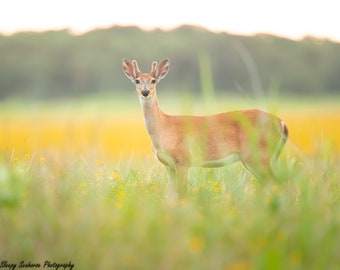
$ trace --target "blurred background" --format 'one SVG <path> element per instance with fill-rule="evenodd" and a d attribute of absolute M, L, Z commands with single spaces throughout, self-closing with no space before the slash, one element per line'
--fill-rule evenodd
<path fill-rule="evenodd" d="M 149 145 L 142 123 L 142 118 L 137 99 L 133 96 L 134 88 L 121 71 L 121 58 L 137 59 L 142 71 L 149 72 L 151 61 L 171 58 L 171 71 L 158 88 L 161 104 L 167 113 L 189 112 L 203 114 L 242 108 L 256 107 L 278 113 L 290 126 L 293 142 L 306 151 L 312 151 L 316 142 L 327 140 L 338 148 L 340 133 L 339 127 L 340 59 L 340 35 L 337 28 L 340 23 L 333 1 L 286 1 L 282 3 L 265 0 L 255 1 L 213 1 L 196 3 L 194 8 L 190 4 L 174 1 L 160 5 L 159 1 L 149 0 L 142 2 L 128 1 L 117 4 L 111 1 L 59 1 L 55 3 L 38 0 L 24 2 L 15 0 L 2 4 L 0 15 L 0 83 L 1 149 L 13 156 L 13 152 L 33 152 L 41 148 L 59 148 L 63 145 L 73 148 L 80 143 L 79 150 L 91 144 L 91 149 L 103 149 L 107 152 L 116 154 L 133 150 L 145 154 L 141 149 L 149 149 Z M 134 131 L 134 136 L 126 136 L 128 130 Z M 197 109 L 188 109 L 189 104 Z"/>
<path fill-rule="evenodd" d="M 177 92 L 184 88 L 197 95 L 202 91 L 201 73 L 203 64 L 206 71 L 212 74 L 213 85 L 217 93 L 241 94 L 252 92 L 259 86 L 262 91 L 279 90 L 281 95 L 307 98 L 338 94 L 340 87 L 340 44 L 328 39 L 320 39 L 309 36 L 296 40 L 265 34 L 258 34 L 251 36 L 245 36 L 211 32 L 203 28 L 195 26 L 183 26 L 170 30 L 162 30 L 158 29 L 146 31 L 136 26 L 125 27 L 113 26 L 109 28 L 93 30 L 76 36 L 68 30 L 61 30 L 38 32 L 22 32 L 0 37 L 0 100 L 13 98 L 30 99 L 78 98 L 106 93 L 123 94 L 131 88 L 121 70 L 121 58 L 137 59 L 143 72 L 149 72 L 153 60 L 161 60 L 168 57 L 171 61 L 171 71 L 166 80 L 162 81 L 162 89 L 173 89 Z"/>

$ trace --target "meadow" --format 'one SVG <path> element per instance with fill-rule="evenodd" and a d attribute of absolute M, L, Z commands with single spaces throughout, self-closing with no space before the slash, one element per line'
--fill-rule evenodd
<path fill-rule="evenodd" d="M 92 269 L 217 269 L 234 270 L 259 269 L 340 269 L 340 103 L 338 99 L 304 101 L 278 100 L 267 103 L 267 109 L 283 118 L 290 129 L 290 137 L 277 168 L 285 181 L 279 182 L 269 181 L 261 185 L 238 164 L 216 169 L 195 168 L 190 171 L 189 192 L 187 199 L 171 204 L 166 197 L 166 171 L 151 154 L 151 146 L 145 130 L 140 106 L 132 92 L 131 101 L 120 97 L 114 97 L 92 100 L 32 103 L 28 102 L 3 102 L 0 108 L 0 269 L 10 269 L 9 264 L 27 264 L 26 269 L 44 268 L 46 261 L 52 262 L 50 268 L 57 269 L 57 264 L 70 264 L 58 269 Z M 211 106 L 195 101 L 190 108 L 187 100 L 175 101 L 166 97 L 160 97 L 161 108 L 170 113 L 190 112 L 200 114 L 255 106 L 253 100 L 226 99 Z"/>

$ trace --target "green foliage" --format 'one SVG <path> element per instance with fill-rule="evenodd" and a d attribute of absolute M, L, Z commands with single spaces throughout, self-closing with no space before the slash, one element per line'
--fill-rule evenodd
<path fill-rule="evenodd" d="M 297 158 L 288 154 L 282 157 L 282 172 L 286 181 L 279 184 L 270 182 L 260 186 L 238 165 L 217 169 L 193 169 L 190 174 L 189 198 L 176 204 L 167 202 L 165 194 L 166 176 L 161 165 L 144 164 L 143 160 L 127 161 L 121 160 L 112 164 L 82 159 L 68 161 L 69 157 L 65 156 L 63 166 L 50 159 L 43 160 L 32 157 L 20 162 L 4 159 L 1 163 L 1 174 L 9 184 L 1 181 L 0 206 L 0 249 L 1 259 L 18 263 L 22 260 L 43 264 L 46 259 L 65 263 L 71 261 L 77 269 L 273 269 L 337 269 L 340 263 L 339 255 L 340 231 L 340 184 L 339 157 L 329 149 L 320 147 L 320 151 L 309 157 Z M 16 203 L 10 205 L 3 202 L 4 184 Z"/>
<path fill-rule="evenodd" d="M 205 86 L 201 85 L 200 74 L 203 63 L 210 63 L 212 76 L 211 81 L 217 91 L 241 91 L 245 93 L 253 91 L 252 81 L 245 62 L 245 54 L 249 55 L 257 68 L 258 75 L 264 89 L 270 89 L 274 81 L 286 93 L 307 94 L 338 93 L 340 88 L 339 70 L 340 56 L 340 45 L 327 40 L 321 40 L 307 37 L 299 42 L 268 35 L 258 35 L 250 37 L 232 35 L 224 33 L 213 33 L 197 27 L 184 26 L 171 31 L 143 31 L 136 27 L 113 27 L 108 29 L 96 30 L 80 35 L 73 35 L 66 30 L 37 33 L 20 33 L 10 36 L 0 36 L 0 98 L 16 97 L 47 98 L 81 96 L 91 93 L 120 91 L 127 88 L 127 82 L 121 71 L 121 58 L 138 59 L 142 70 L 149 72 L 151 61 L 169 57 L 171 61 L 171 71 L 167 79 L 162 82 L 162 89 L 189 89 L 197 94 Z"/>

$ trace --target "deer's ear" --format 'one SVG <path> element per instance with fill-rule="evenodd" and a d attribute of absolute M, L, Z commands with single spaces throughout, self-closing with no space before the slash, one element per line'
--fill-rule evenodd
<path fill-rule="evenodd" d="M 157 80 L 161 80 L 162 79 L 166 76 L 168 72 L 170 67 L 170 63 L 169 59 L 165 59 L 160 63 L 159 64 L 155 71 L 155 77 Z"/>
<path fill-rule="evenodd" d="M 135 61 L 136 63 L 135 59 L 132 64 L 131 62 L 127 59 L 123 59 L 122 62 L 122 68 L 124 73 L 130 80 L 134 81 L 137 77 L 137 71 L 135 67 L 136 65 L 137 67 L 137 63 L 135 64 L 133 64 Z"/>

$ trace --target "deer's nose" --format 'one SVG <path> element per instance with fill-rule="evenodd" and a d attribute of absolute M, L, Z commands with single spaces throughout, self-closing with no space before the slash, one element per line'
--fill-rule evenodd
<path fill-rule="evenodd" d="M 150 90 L 146 89 L 143 89 L 141 92 L 141 94 L 145 97 L 146 97 L 150 94 Z"/>

